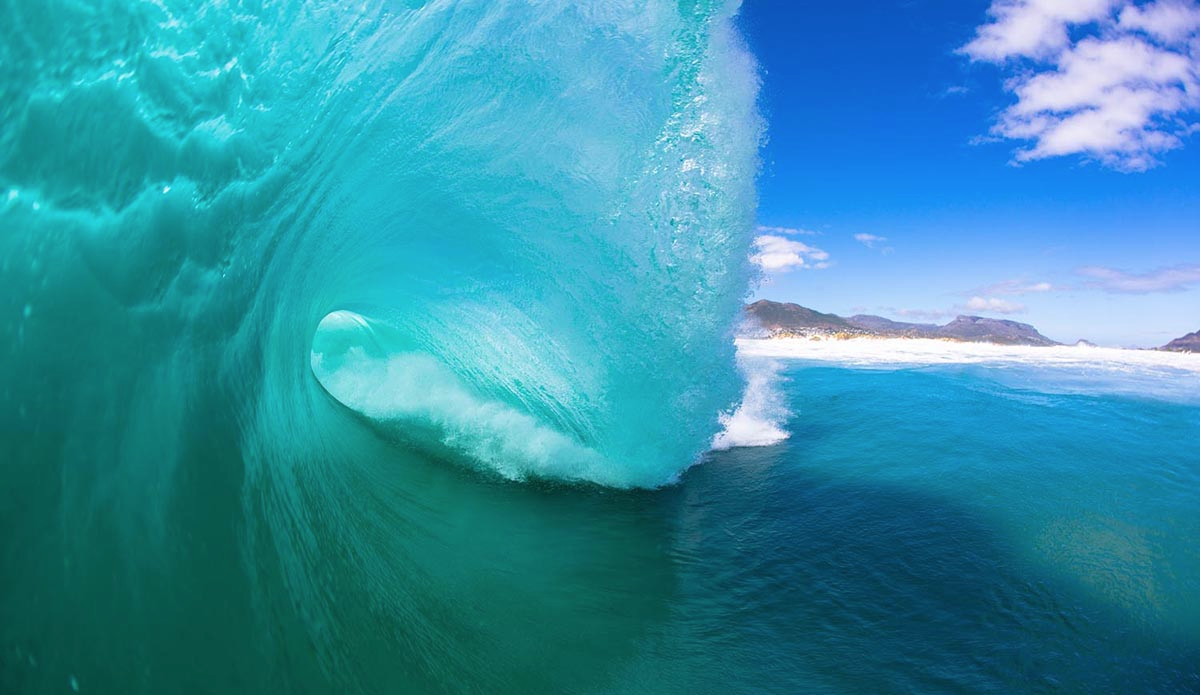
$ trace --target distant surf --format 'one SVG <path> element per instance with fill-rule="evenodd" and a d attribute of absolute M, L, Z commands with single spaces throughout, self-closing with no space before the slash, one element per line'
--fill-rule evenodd
<path fill-rule="evenodd" d="M 925 339 L 763 339 L 741 338 L 736 341 L 742 359 L 767 358 L 834 364 L 860 368 L 885 369 L 975 365 L 995 368 L 986 372 L 997 378 L 1015 378 L 1023 374 L 1024 382 L 1029 388 L 1116 394 L 1138 397 L 1166 399 L 1188 403 L 1200 402 L 1200 355 L 1152 350 L 1138 350 L 1088 346 L 1026 346 Z"/>

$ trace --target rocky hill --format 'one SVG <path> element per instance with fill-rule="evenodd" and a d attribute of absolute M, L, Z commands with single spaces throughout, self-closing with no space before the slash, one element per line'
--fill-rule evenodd
<path fill-rule="evenodd" d="M 873 315 L 856 315 L 848 318 L 853 325 L 873 333 L 895 337 L 905 337 L 922 338 L 937 337 L 937 332 L 941 327 L 935 324 L 909 323 L 896 321 Z"/>
<path fill-rule="evenodd" d="M 1032 325 L 1014 321 L 972 316 L 958 316 L 954 321 L 938 329 L 938 334 L 943 337 L 970 342 L 987 342 L 1001 344 L 1049 346 L 1059 344 L 1041 335 Z"/>
<path fill-rule="evenodd" d="M 746 311 L 755 318 L 760 326 L 772 332 L 793 330 L 797 328 L 803 328 L 835 332 L 855 329 L 846 319 L 836 315 L 822 313 L 793 303 L 780 303 L 767 300 L 760 300 L 747 306 Z"/>
<path fill-rule="evenodd" d="M 1162 350 L 1181 352 L 1200 353 L 1200 331 L 1196 331 L 1176 339 L 1158 349 Z"/>
<path fill-rule="evenodd" d="M 1049 346 L 1059 344 L 1042 335 L 1031 325 L 1013 321 L 973 316 L 960 316 L 946 325 L 926 324 L 900 322 L 873 315 L 857 315 L 847 318 L 823 313 L 795 304 L 761 300 L 745 307 L 752 325 L 757 325 L 772 337 L 826 337 L 843 338 L 866 337 L 891 338 L 926 338 L 1017 345 Z"/>

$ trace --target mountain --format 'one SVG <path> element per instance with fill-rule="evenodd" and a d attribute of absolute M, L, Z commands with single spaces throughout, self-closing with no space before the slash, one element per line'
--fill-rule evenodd
<path fill-rule="evenodd" d="M 1041 335 L 1032 325 L 1013 321 L 971 316 L 958 316 L 955 320 L 938 330 L 940 336 L 970 342 L 984 342 L 1014 345 L 1026 345 L 1049 346 L 1059 344 Z"/>
<path fill-rule="evenodd" d="M 796 304 L 760 300 L 744 308 L 749 317 L 774 337 L 831 337 L 842 338 L 865 337 L 892 338 L 924 338 L 1017 345 L 1049 346 L 1059 344 L 1042 335 L 1031 325 L 1013 321 L 973 316 L 960 316 L 946 325 L 924 324 L 900 322 L 873 315 L 857 315 L 847 318 L 819 312 Z"/>
<path fill-rule="evenodd" d="M 767 300 L 760 300 L 747 306 L 746 311 L 755 318 L 762 327 L 772 331 L 789 331 L 799 328 L 815 329 L 835 332 L 854 329 L 847 320 L 837 315 L 821 313 L 793 303 L 780 303 Z"/>
<path fill-rule="evenodd" d="M 926 338 L 937 337 L 936 333 L 940 327 L 935 324 L 923 324 L 900 322 L 873 315 L 856 315 L 847 319 L 851 324 L 859 328 L 876 333 L 903 337 Z"/>
<path fill-rule="evenodd" d="M 1162 350 L 1181 352 L 1200 353 L 1200 331 L 1196 331 L 1176 339 L 1158 349 Z"/>

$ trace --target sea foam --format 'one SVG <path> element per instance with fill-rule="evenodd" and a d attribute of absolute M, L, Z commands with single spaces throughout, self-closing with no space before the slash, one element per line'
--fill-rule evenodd
<path fill-rule="evenodd" d="M 738 339 L 737 344 L 741 357 L 773 358 L 867 369 L 892 369 L 949 366 L 975 366 L 985 370 L 993 377 L 1022 388 L 1059 392 L 1102 393 L 1190 402 L 1200 400 L 1200 355 L 1150 350 L 1135 350 L 1088 346 L 1017 346 L 919 339 L 861 339 L 839 340 L 777 339 Z"/>
<path fill-rule="evenodd" d="M 725 450 L 738 447 L 770 446 L 786 439 L 791 435 L 784 429 L 785 420 L 793 414 L 786 405 L 780 386 L 780 362 L 773 360 L 742 356 L 739 360 L 739 364 L 746 378 L 747 385 L 741 402 L 731 411 L 720 414 L 722 429 L 713 439 L 711 449 L 716 450 Z"/>

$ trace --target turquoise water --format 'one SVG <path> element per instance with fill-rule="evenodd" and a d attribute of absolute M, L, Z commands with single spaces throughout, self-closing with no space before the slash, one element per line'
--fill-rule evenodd
<path fill-rule="evenodd" d="M 1196 692 L 1200 642 L 1196 389 L 1154 388 L 1162 375 L 1096 385 L 1088 374 L 982 366 L 876 371 L 788 362 L 778 372 L 751 361 L 739 372 L 731 335 L 748 283 L 760 125 L 755 65 L 737 37 L 735 2 L 323 2 L 41 1 L 8 3 L 0 39 L 0 535 L 0 693 L 223 693 Z"/>

